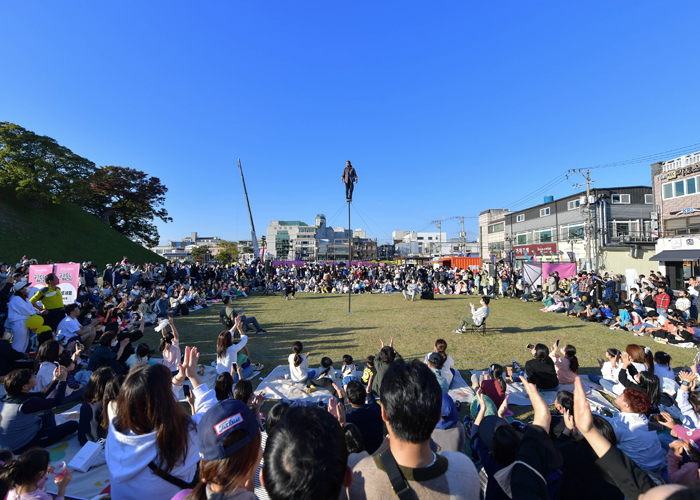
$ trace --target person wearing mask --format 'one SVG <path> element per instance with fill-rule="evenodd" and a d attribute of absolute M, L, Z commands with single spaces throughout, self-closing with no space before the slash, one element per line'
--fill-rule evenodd
<path fill-rule="evenodd" d="M 86 326 L 81 325 L 77 318 L 80 313 L 80 306 L 76 303 L 67 305 L 64 309 L 65 313 L 64 318 L 60 321 L 56 329 L 57 335 L 62 336 L 62 343 L 72 351 L 72 342 L 81 342 L 85 347 L 85 351 L 89 350 L 96 336 L 96 328 L 102 322 L 102 318 L 95 318 Z"/>
<path fill-rule="evenodd" d="M 19 281 L 13 284 L 14 295 L 10 299 L 8 306 L 8 314 L 5 326 L 12 334 L 12 348 L 21 353 L 27 352 L 30 346 L 30 333 L 26 323 L 28 318 L 38 313 L 28 298 L 28 283 Z"/>

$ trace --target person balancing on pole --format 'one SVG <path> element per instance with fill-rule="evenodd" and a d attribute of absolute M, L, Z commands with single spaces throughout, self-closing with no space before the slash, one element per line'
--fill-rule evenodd
<path fill-rule="evenodd" d="M 358 178 L 355 170 L 350 161 L 346 161 L 346 166 L 342 174 L 341 182 L 345 183 L 346 189 L 346 198 L 348 202 L 352 202 L 352 195 L 354 187 L 354 183 L 358 183 Z"/>

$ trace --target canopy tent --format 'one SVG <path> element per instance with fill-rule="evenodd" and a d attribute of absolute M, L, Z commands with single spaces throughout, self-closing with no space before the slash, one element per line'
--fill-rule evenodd
<path fill-rule="evenodd" d="M 690 249 L 692 250 L 665 250 L 653 256 L 648 260 L 652 261 L 694 261 L 700 259 L 700 249 L 698 250 Z"/>

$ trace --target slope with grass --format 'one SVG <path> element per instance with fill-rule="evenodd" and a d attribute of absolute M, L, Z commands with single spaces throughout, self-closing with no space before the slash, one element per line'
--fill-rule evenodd
<path fill-rule="evenodd" d="M 119 262 L 126 254 L 133 263 L 156 262 L 166 262 L 163 258 L 129 239 L 106 225 L 96 217 L 68 202 L 36 208 L 30 204 L 16 199 L 13 193 L 6 190 L 0 190 L 0 260 L 15 265 L 24 254 L 29 258 L 36 258 L 41 265 L 50 260 L 57 262 L 73 262 L 92 261 L 102 270 L 107 262 Z"/>

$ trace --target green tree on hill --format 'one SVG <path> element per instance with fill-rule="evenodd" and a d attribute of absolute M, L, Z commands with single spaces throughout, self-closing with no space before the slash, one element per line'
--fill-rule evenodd
<path fill-rule="evenodd" d="M 152 246 L 158 245 L 159 233 L 152 221 L 157 218 L 167 223 L 172 221 L 163 205 L 165 201 L 165 194 L 168 190 L 157 177 L 150 177 L 146 173 L 131 168 L 118 166 L 106 166 L 95 169 L 90 177 L 80 180 L 78 189 L 74 190 L 73 201 L 101 219 L 111 227 L 134 240 Z"/>
<path fill-rule="evenodd" d="M 70 149 L 60 145 L 53 139 L 47 136 L 41 136 L 9 122 L 0 122 L 0 184 L 13 189 L 18 198 L 29 200 L 36 207 L 41 207 L 45 203 L 57 203 L 62 198 L 70 197 L 76 182 L 87 177 L 95 168 L 94 163 L 73 153 Z"/>

